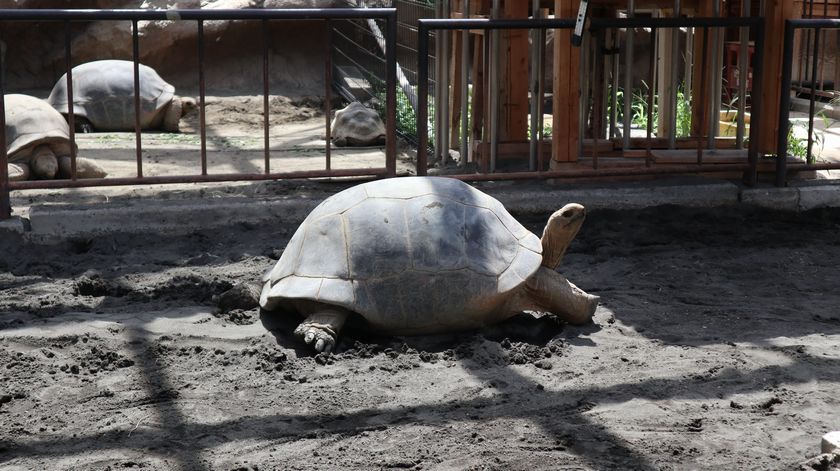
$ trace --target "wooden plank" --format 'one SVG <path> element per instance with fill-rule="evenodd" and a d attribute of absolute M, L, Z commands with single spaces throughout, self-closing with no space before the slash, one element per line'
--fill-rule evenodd
<path fill-rule="evenodd" d="M 554 113 L 552 136 L 552 158 L 551 163 L 552 169 L 558 163 L 576 161 L 579 135 L 579 98 L 580 90 L 579 67 L 579 48 L 572 46 L 571 41 L 572 29 L 555 30 L 554 47 L 553 113 Z M 555 0 L 555 17 L 562 18 L 574 18 L 577 12 L 579 0 Z"/>
<path fill-rule="evenodd" d="M 712 28 L 708 29 L 704 36 L 702 28 L 694 28 L 694 65 L 692 69 L 692 88 L 691 92 L 692 108 L 691 128 L 693 136 L 707 136 L 709 128 L 708 122 L 711 111 L 709 104 L 709 97 L 712 90 L 710 75 L 712 70 Z M 712 17 L 714 13 L 714 0 L 703 0 L 696 7 L 695 15 L 699 17 Z M 707 51 L 704 69 L 703 46 L 704 40 L 707 44 Z M 703 98 L 702 103 L 698 103 Z"/>
<path fill-rule="evenodd" d="M 472 74 L 473 94 L 470 121 L 471 133 L 472 139 L 482 139 L 482 134 L 485 99 L 484 86 L 485 82 L 484 59 L 484 36 L 474 36 Z"/>
<path fill-rule="evenodd" d="M 747 149 L 728 149 L 726 150 L 716 149 L 714 150 L 703 150 L 703 164 L 728 163 L 746 163 L 747 159 Z M 651 154 L 656 164 L 664 164 L 668 163 L 677 164 L 689 164 L 696 163 L 697 158 L 697 154 L 696 150 L 652 150 Z"/>
<path fill-rule="evenodd" d="M 526 30 L 507 30 L 501 35 L 502 41 L 502 58 L 503 69 L 500 75 L 501 80 L 500 99 L 500 140 L 512 140 L 527 139 L 529 106 L 528 105 L 528 67 L 529 49 L 528 34 Z M 503 17 L 507 19 L 519 19 L 528 18 L 530 1 L 504 1 L 503 12 Z"/>
<path fill-rule="evenodd" d="M 785 20 L 799 17 L 801 12 L 796 10 L 793 0 L 778 0 L 768 2 L 766 7 L 764 57 L 764 69 L 761 86 L 762 111 L 761 116 L 755 117 L 760 127 L 759 152 L 775 154 L 777 149 L 777 141 L 779 106 L 779 98 L 782 93 L 789 93 L 789 90 L 781 90 L 782 54 L 784 43 L 784 24 Z"/>

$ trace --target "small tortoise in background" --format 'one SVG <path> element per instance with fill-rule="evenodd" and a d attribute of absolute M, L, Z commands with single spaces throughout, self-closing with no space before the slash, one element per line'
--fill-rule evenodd
<path fill-rule="evenodd" d="M 73 82 L 74 120 L 76 132 L 111 131 L 135 131 L 134 94 L 134 65 L 132 61 L 116 60 L 101 60 L 82 64 L 72 68 Z M 140 119 L 141 129 L 161 129 L 171 132 L 178 132 L 181 117 L 196 107 L 194 99 L 176 96 L 174 87 L 162 79 L 155 70 L 140 63 L 139 68 L 140 100 Z M 58 81 L 53 88 L 48 101 L 55 109 L 66 116 L 68 112 L 67 95 L 67 76 L 65 73 Z"/>
<path fill-rule="evenodd" d="M 334 144 L 338 146 L 367 146 L 384 144 L 386 132 L 384 124 L 376 111 L 365 106 L 361 102 L 356 101 L 351 103 L 346 107 L 337 111 L 331 125 L 331 137 Z"/>
<path fill-rule="evenodd" d="M 71 158 L 71 142 L 69 136 L 69 127 L 63 116 L 43 100 L 31 96 L 18 94 L 4 95 L 5 110 L 7 154 L 8 159 L 9 179 L 13 181 L 35 179 L 70 178 Z M 101 178 L 108 175 L 100 166 L 89 159 L 76 157 L 76 178 Z"/>
<path fill-rule="evenodd" d="M 330 197 L 313 210 L 297 230 L 274 268 L 264 275 L 260 306 L 267 311 L 279 310 L 296 312 L 306 318 L 294 332 L 317 350 L 327 352 L 334 348 L 337 337 L 348 316 L 355 312 L 365 319 L 370 330 L 397 335 L 440 333 L 477 328 L 505 320 L 525 310 L 549 312 L 568 322 L 578 324 L 589 322 L 600 298 L 583 292 L 555 270 L 586 216 L 584 207 L 569 203 L 551 216 L 540 239 L 517 222 L 498 200 L 458 180 L 439 177 L 408 177 L 377 181 L 355 186 Z"/>

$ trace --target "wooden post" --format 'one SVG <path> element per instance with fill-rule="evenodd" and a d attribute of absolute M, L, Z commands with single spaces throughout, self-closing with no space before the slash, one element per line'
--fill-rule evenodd
<path fill-rule="evenodd" d="M 567 162 L 576 162 L 578 157 L 580 85 L 580 49 L 571 45 L 572 29 L 555 30 L 554 47 L 553 113 L 552 148 L 552 158 L 551 167 L 555 168 L 558 163 Z M 555 0 L 555 18 L 575 18 L 579 4 L 579 0 Z"/>
<path fill-rule="evenodd" d="M 704 37 L 700 28 L 695 28 L 694 56 L 694 66 L 692 72 L 692 88 L 691 92 L 692 102 L 692 112 L 691 127 L 693 136 L 707 136 L 709 129 L 708 123 L 711 110 L 708 98 L 701 101 L 701 97 L 708 97 L 712 90 L 711 79 L 712 70 L 708 65 L 712 63 L 712 42 L 711 38 L 713 31 L 710 27 L 708 37 Z M 700 0 L 697 5 L 696 16 L 701 17 L 714 17 L 714 2 L 720 0 Z M 705 60 L 706 68 L 702 68 L 703 60 L 704 41 L 708 42 L 707 51 Z M 707 88 L 704 94 L 702 88 Z M 793 1 L 791 0 L 779 0 L 783 1 Z"/>
<path fill-rule="evenodd" d="M 484 124 L 483 120 L 485 100 L 484 85 L 486 79 L 484 65 L 484 34 L 474 34 L 473 62 L 472 66 L 473 74 L 472 80 L 473 86 L 473 94 L 470 120 L 471 134 L 472 139 L 477 140 L 485 140 L 482 131 Z"/>
<path fill-rule="evenodd" d="M 759 153 L 776 153 L 777 147 L 778 120 L 779 114 L 779 98 L 782 93 L 789 93 L 789 90 L 781 90 L 782 56 L 785 20 L 799 17 L 800 12 L 795 9 L 793 0 L 776 0 L 767 2 L 766 6 L 765 27 L 765 39 L 764 50 L 768 52 L 764 58 L 764 69 L 761 86 L 762 111 L 761 116 L 752 116 L 751 125 L 759 124 L 761 132 L 760 134 Z"/>
<path fill-rule="evenodd" d="M 500 97 L 501 109 L 500 131 L 501 141 L 522 141 L 527 140 L 527 133 L 529 108 L 528 103 L 528 55 L 529 47 L 527 30 L 506 30 L 502 36 L 502 50 L 503 58 L 501 62 L 504 66 L 502 71 Z M 506 0 L 503 6 L 503 17 L 507 19 L 518 19 L 529 18 L 529 1 Z"/>

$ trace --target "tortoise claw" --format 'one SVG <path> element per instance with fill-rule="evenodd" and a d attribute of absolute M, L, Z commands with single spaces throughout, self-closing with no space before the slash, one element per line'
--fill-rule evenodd
<path fill-rule="evenodd" d="M 333 333 L 326 329 L 311 325 L 307 325 L 306 323 L 299 325 L 295 332 L 295 334 L 302 338 L 306 344 L 312 345 L 315 350 L 319 352 L 329 353 L 333 348 L 335 344 L 335 338 Z"/>

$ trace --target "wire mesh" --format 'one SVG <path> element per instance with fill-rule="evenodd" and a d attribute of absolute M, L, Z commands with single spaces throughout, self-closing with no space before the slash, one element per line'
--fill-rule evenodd
<path fill-rule="evenodd" d="M 385 54 L 378 39 L 385 26 L 382 20 L 334 20 L 333 37 L 333 47 L 334 67 L 333 82 L 336 89 L 346 101 L 359 101 L 378 111 L 381 117 L 385 120 L 385 79 L 386 75 Z M 397 40 L 396 55 L 398 66 L 405 79 L 397 89 L 396 116 L 396 131 L 405 139 L 415 144 L 419 141 L 416 126 L 416 105 L 417 69 L 417 19 L 435 18 L 435 7 L 433 1 L 413 0 L 395 0 L 384 6 L 397 8 Z M 435 59 L 431 56 L 429 68 L 434 71 Z"/>

